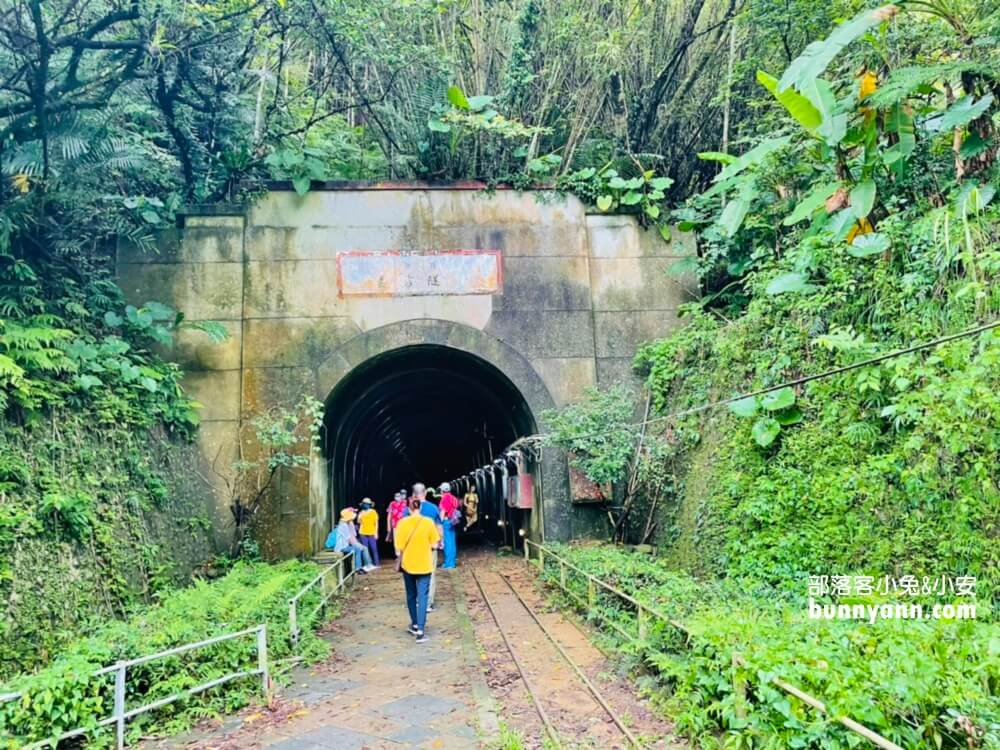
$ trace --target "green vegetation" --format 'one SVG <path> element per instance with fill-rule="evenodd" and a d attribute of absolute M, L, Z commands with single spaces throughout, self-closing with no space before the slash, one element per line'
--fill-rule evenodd
<path fill-rule="evenodd" d="M 269 656 L 272 663 L 290 655 L 287 600 L 318 573 L 319 566 L 292 561 L 275 565 L 238 562 L 226 576 L 213 582 L 195 581 L 189 588 L 162 592 L 158 603 L 121 622 L 108 622 L 66 647 L 66 654 L 33 675 L 22 677 L 5 686 L 2 692 L 15 691 L 23 693 L 21 700 L 0 704 L 0 747 L 16 748 L 107 717 L 113 710 L 114 674 L 94 678 L 90 674 L 101 667 L 265 623 Z M 128 668 L 127 703 L 130 707 L 146 704 L 234 671 L 257 668 L 256 640 L 252 637 L 226 641 L 206 648 Z M 260 680 L 246 678 L 133 719 L 128 725 L 128 735 L 132 740 L 154 733 L 174 733 L 207 716 L 235 710 L 260 693 Z M 304 629 L 296 652 L 310 662 L 324 655 L 329 647 L 311 631 L 309 622 L 299 622 Z M 94 731 L 92 745 L 105 746 L 113 742 L 113 730 Z M 302 612 L 309 612 L 318 602 L 318 589 L 302 598 Z"/>
<path fill-rule="evenodd" d="M 733 578 L 713 584 L 669 569 L 657 558 L 616 548 L 559 546 L 556 550 L 580 568 L 677 620 L 690 631 L 689 635 L 668 624 L 651 620 L 645 643 L 628 642 L 609 627 L 602 630 L 618 652 L 640 661 L 647 674 L 642 679 L 645 689 L 677 723 L 678 729 L 694 738 L 703 748 L 861 747 L 864 741 L 770 683 L 774 676 L 823 700 L 833 716 L 849 716 L 906 748 L 997 747 L 1000 742 L 1000 702 L 995 691 L 1000 672 L 997 632 L 969 620 L 878 620 L 874 624 L 808 619 L 805 591 L 780 597 L 751 581 Z M 634 610 L 609 593 L 599 588 L 593 615 L 637 633 Z M 569 588 L 586 601 L 587 584 L 580 576 L 569 574 Z M 559 580 L 558 567 L 550 561 L 542 577 L 553 583 Z M 881 597 L 874 595 L 851 602 L 877 604 Z"/>
<path fill-rule="evenodd" d="M 165 362 L 153 351 L 188 325 L 180 314 L 156 302 L 139 309 L 124 303 L 121 293 L 105 273 L 51 276 L 9 253 L 0 253 L 0 408 L 0 595 L 8 604 L 0 614 L 0 677 L 47 662 L 60 646 L 95 619 L 122 614 L 133 603 L 148 602 L 157 590 L 177 582 L 193 565 L 211 554 L 203 479 L 176 469 L 190 458 L 186 442 L 198 425 L 198 405 L 181 392 L 179 367 Z M 62 269 L 62 259 L 41 267 Z M 210 335 L 219 335 L 213 326 L 200 324 Z"/>
<path fill-rule="evenodd" d="M 856 0 L 666 0 L 662 2 L 393 0 L 9 1 L 0 8 L 0 597 L 0 676 L 34 670 L 50 697 L 2 718 L 13 732 L 34 734 L 105 707 L 106 686 L 89 694 L 64 675 L 117 656 L 81 632 L 110 633 L 139 649 L 215 633 L 240 618 L 214 606 L 202 583 L 186 594 L 171 588 L 212 553 L 207 485 L 187 444 L 198 428 L 198 407 L 180 388 L 181 373 L 161 356 L 179 336 L 224 337 L 222 328 L 145 299 L 128 304 L 110 276 L 117 242 L 150 250 L 186 204 L 250 200 L 274 178 L 305 194 L 317 179 L 475 179 L 523 187 L 540 183 L 580 197 L 592 210 L 631 213 L 667 239 L 675 225 L 698 236 L 698 257 L 672 270 L 700 283 L 703 296 L 684 310 L 687 327 L 637 353 L 647 392 L 612 389 L 548 418 L 554 439 L 596 483 L 615 482 L 610 538 L 657 545 L 655 560 L 596 550 L 572 554 L 686 619 L 700 638 L 687 645 L 665 630 L 644 657 L 679 724 L 703 746 L 849 748 L 853 738 L 766 685 L 774 669 L 909 748 L 978 748 L 996 745 L 1000 487 L 1000 340 L 990 332 L 793 387 L 781 385 L 995 319 L 1000 311 L 1000 205 L 997 188 L 1000 5 L 994 0 L 907 0 L 877 8 Z M 861 625 L 801 621 L 808 576 L 976 577 L 979 621 Z M 253 556 L 252 520 L 276 473 L 300 466 L 316 404 L 244 423 L 263 451 L 241 459 L 230 487 L 234 553 Z M 298 568 L 247 567 L 219 585 L 218 597 L 242 580 L 262 594 L 240 622 L 271 615 L 264 593 L 292 583 Z M 730 658 L 735 649 L 746 658 L 747 716 L 735 703 Z M 159 596 L 155 626 L 134 634 L 128 623 Z M 705 411 L 702 405 L 773 385 L 769 393 Z M 657 420 L 644 428 L 628 424 L 643 412 Z"/>
<path fill-rule="evenodd" d="M 754 75 L 765 94 L 757 137 L 748 137 L 741 156 L 712 152 L 700 156 L 722 167 L 706 189 L 672 212 L 676 220 L 699 235 L 699 258 L 674 272 L 698 274 L 706 296 L 685 308 L 686 328 L 637 352 L 635 366 L 645 377 L 652 424 L 632 425 L 642 408 L 624 392 L 600 394 L 548 418 L 553 442 L 574 452 L 576 464 L 595 481 L 615 480 L 621 487 L 611 539 L 656 542 L 658 558 L 631 557 L 618 551 L 573 551 L 573 558 L 689 623 L 697 638 L 664 631 L 644 658 L 671 713 L 703 747 L 851 747 L 856 739 L 766 683 L 775 672 L 908 748 L 996 747 L 1000 741 L 997 604 L 1000 591 L 999 491 L 993 469 L 1000 460 L 1000 340 L 994 330 L 800 385 L 782 385 L 996 320 L 1000 309 L 1000 211 L 996 203 L 996 47 L 997 9 L 993 4 L 904 3 L 857 13 L 791 60 L 779 78 L 761 70 Z M 809 576 L 975 578 L 978 621 L 857 623 L 806 620 Z M 735 679 L 751 679 L 745 718 L 734 702 L 732 652 L 747 659 Z M 816 602 L 856 603 L 853 593 L 824 592 Z M 767 387 L 775 390 L 715 407 L 703 406 Z M 925 602 L 951 602 L 953 594 L 943 590 Z"/>

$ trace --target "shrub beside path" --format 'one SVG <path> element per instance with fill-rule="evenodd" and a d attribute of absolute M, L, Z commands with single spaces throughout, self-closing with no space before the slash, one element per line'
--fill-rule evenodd
<path fill-rule="evenodd" d="M 325 662 L 293 670 L 290 684 L 279 689 L 272 709 L 257 707 L 179 738 L 146 743 L 145 748 L 169 750 L 398 750 L 414 748 L 438 750 L 466 750 L 480 746 L 480 738 L 497 736 L 497 720 L 485 681 L 471 623 L 454 577 L 447 572 L 439 574 L 437 610 L 428 617 L 429 642 L 417 645 L 407 633 L 402 584 L 390 563 L 357 583 L 338 620 L 321 635 L 332 644 L 334 654 Z"/>
<path fill-rule="evenodd" d="M 674 736 L 672 726 L 636 695 L 635 686 L 618 672 L 618 666 L 591 644 L 587 632 L 550 607 L 521 560 L 472 551 L 461 558 L 459 570 L 438 572 L 437 610 L 428 616 L 428 642 L 417 645 L 408 634 L 402 583 L 390 564 L 357 582 L 336 619 L 319 634 L 332 645 L 333 655 L 321 663 L 293 670 L 290 682 L 279 688 L 271 707 L 252 707 L 233 717 L 208 723 L 184 737 L 146 743 L 144 750 L 486 750 L 498 747 L 500 714 L 518 739 L 506 735 L 503 748 L 533 750 L 548 747 L 537 714 L 472 576 L 472 569 L 495 586 L 505 573 L 550 630 L 646 748 L 668 750 L 688 747 Z M 627 744 L 606 713 L 591 697 L 511 594 L 494 587 L 492 597 L 504 630 L 523 659 L 566 748 L 625 748 Z"/>

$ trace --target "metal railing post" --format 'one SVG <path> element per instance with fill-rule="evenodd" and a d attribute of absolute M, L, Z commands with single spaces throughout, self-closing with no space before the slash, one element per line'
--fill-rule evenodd
<path fill-rule="evenodd" d="M 560 585 L 563 590 L 567 590 L 566 568 L 564 561 L 560 558 L 559 562 L 560 574 Z"/>
<path fill-rule="evenodd" d="M 297 606 L 296 600 L 294 598 L 289 600 L 289 635 L 290 641 L 293 646 L 297 645 L 298 641 Z"/>
<path fill-rule="evenodd" d="M 337 561 L 338 585 L 338 589 L 343 588 L 344 582 L 344 565 L 345 559 L 343 556 Z"/>
<path fill-rule="evenodd" d="M 262 624 L 257 633 L 258 667 L 261 673 L 262 685 L 264 696 L 268 703 L 270 703 L 270 683 L 268 669 L 267 644 L 266 631 L 266 624 Z"/>
<path fill-rule="evenodd" d="M 596 608 L 596 586 L 593 577 L 588 576 L 588 604 L 591 609 Z"/>
<path fill-rule="evenodd" d="M 524 547 L 524 559 L 527 564 L 530 560 L 530 540 L 525 539 L 523 547 Z"/>
<path fill-rule="evenodd" d="M 544 549 L 539 546 L 537 553 L 538 564 L 538 568 L 540 572 L 544 571 Z"/>
<path fill-rule="evenodd" d="M 120 662 L 116 665 L 115 678 L 114 707 L 114 715 L 116 727 L 116 740 L 118 750 L 123 750 L 125 743 L 125 699 L 126 671 L 127 667 L 124 662 Z"/>
<path fill-rule="evenodd" d="M 639 607 L 637 611 L 638 631 L 639 641 L 646 641 L 647 637 L 648 624 L 647 617 L 647 610 L 643 607 Z"/>

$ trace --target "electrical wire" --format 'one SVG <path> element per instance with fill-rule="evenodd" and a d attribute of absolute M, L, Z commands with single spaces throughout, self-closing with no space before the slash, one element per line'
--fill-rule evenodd
<path fill-rule="evenodd" d="M 573 436 L 575 440 L 615 434 L 627 430 L 633 430 L 648 425 L 688 416 L 731 404 L 741 400 L 758 397 L 781 389 L 794 387 L 866 367 L 899 357 L 939 346 L 957 340 L 974 336 L 1000 327 L 1000 319 L 926 342 L 890 352 L 865 360 L 814 374 L 804 376 L 775 385 L 744 393 L 724 399 L 703 404 L 638 422 L 618 425 L 605 430 Z M 519 438 L 506 448 L 503 453 L 543 441 L 551 435 L 540 433 Z"/>

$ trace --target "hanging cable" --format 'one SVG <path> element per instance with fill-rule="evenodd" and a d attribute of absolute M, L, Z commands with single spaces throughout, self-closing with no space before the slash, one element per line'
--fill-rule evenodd
<path fill-rule="evenodd" d="M 574 436 L 576 439 L 593 437 L 597 437 L 664 421 L 691 415 L 746 399 L 756 397 L 789 387 L 793 387 L 876 364 L 888 360 L 934 347 L 957 340 L 973 336 L 1000 327 L 1000 319 L 990 323 L 909 347 L 884 354 L 859 362 L 791 380 L 775 385 L 686 409 L 634 423 L 624 424 L 601 431 Z M 545 434 L 536 434 L 520 438 L 509 446 L 508 451 L 524 441 L 536 444 L 550 436 Z"/>
<path fill-rule="evenodd" d="M 919 344 L 886 353 L 869 359 L 798 378 L 724 399 L 703 404 L 638 422 L 622 424 L 605 430 L 575 436 L 575 439 L 598 437 L 695 414 L 746 399 L 758 397 L 785 388 L 793 387 L 834 376 L 955 341 L 977 335 L 1000 327 L 1000 319 L 985 324 Z M 538 433 L 518 438 L 503 450 L 504 457 L 519 451 L 529 453 L 536 462 L 540 456 L 541 443 L 551 435 Z M 471 473 L 489 472 L 492 480 L 495 461 Z"/>

